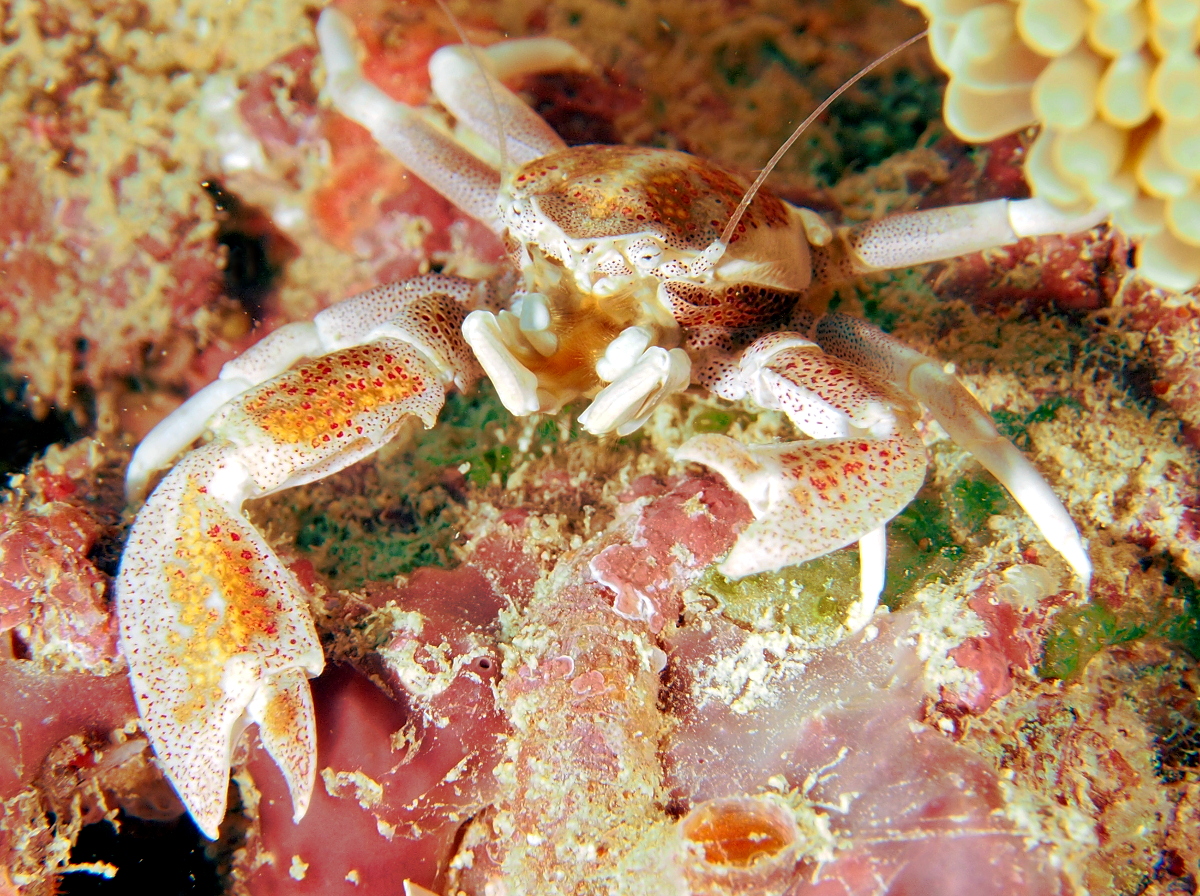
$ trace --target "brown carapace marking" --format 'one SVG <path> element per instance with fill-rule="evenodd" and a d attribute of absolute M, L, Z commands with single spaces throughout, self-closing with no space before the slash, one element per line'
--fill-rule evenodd
<path fill-rule="evenodd" d="M 541 158 L 526 165 L 514 178 L 515 193 L 536 197 L 542 211 L 572 239 L 599 239 L 642 232 L 653 233 L 675 249 L 703 250 L 719 236 L 749 185 L 745 179 L 712 163 L 684 153 L 622 146 L 578 147 Z M 753 228 L 787 226 L 790 219 L 782 201 L 764 189 L 758 193 L 742 218 L 731 240 Z"/>
<path fill-rule="evenodd" d="M 672 315 L 678 324 L 685 327 L 716 327 L 741 328 L 773 323 L 784 317 L 799 301 L 801 293 L 746 283 L 732 285 L 721 289 L 707 289 L 697 285 L 681 282 L 664 284 L 664 291 L 669 302 Z"/>

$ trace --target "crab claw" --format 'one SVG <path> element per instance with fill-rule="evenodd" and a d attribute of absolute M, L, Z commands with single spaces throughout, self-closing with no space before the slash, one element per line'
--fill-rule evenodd
<path fill-rule="evenodd" d="M 858 439 L 809 440 L 748 447 L 727 436 L 707 434 L 693 437 L 676 451 L 676 460 L 704 464 L 725 478 L 731 487 L 748 502 L 754 517 L 718 569 L 725 576 L 736 578 L 806 562 L 856 542 L 889 521 L 911 501 L 923 483 L 926 462 L 923 448 L 910 437 L 884 440 Z"/>
<path fill-rule="evenodd" d="M 316 747 L 313 711 L 306 677 L 320 674 L 323 656 L 307 603 L 294 577 L 241 512 L 244 501 L 327 476 L 378 450 L 413 416 L 432 426 L 451 385 L 469 386 L 479 374 L 460 336 L 462 284 L 452 279 L 432 276 L 373 290 L 327 309 L 309 326 L 263 342 L 235 361 L 231 379 L 246 387 L 211 417 L 168 420 L 166 436 L 147 439 L 154 449 L 136 472 L 140 475 L 182 437 L 208 427 L 216 439 L 185 456 L 161 482 L 139 514 L 131 530 L 115 587 L 121 639 L 143 726 L 168 777 L 205 835 L 215 837 L 224 812 L 232 752 L 244 727 L 255 721 L 262 741 L 287 780 L 297 821 L 305 813 L 314 783 Z M 297 354 L 320 350 L 329 352 L 289 367 Z"/>
<path fill-rule="evenodd" d="M 814 439 L 764 446 L 746 446 L 722 435 L 697 435 L 676 450 L 676 460 L 700 463 L 720 474 L 748 503 L 754 516 L 718 569 L 734 579 L 802 563 L 858 541 L 860 549 L 861 598 L 851 609 L 847 625 L 854 631 L 870 620 L 883 589 L 886 561 L 885 525 L 913 499 L 923 483 L 927 457 L 902 398 L 881 384 L 874 383 L 854 365 L 828 356 L 814 343 L 796 333 L 776 333 L 758 339 L 741 357 L 738 368 L 709 368 L 732 396 L 749 395 L 762 407 L 783 410 L 796 427 Z"/>
<path fill-rule="evenodd" d="M 231 443 L 219 440 L 190 454 L 162 481 L 140 513 L 130 533 L 118 580 L 120 634 L 143 726 L 167 775 L 203 834 L 214 839 L 224 814 L 233 746 L 246 724 L 256 721 L 263 744 L 279 766 L 288 784 L 297 821 L 307 810 L 315 775 L 315 722 L 306 677 L 320 674 L 324 659 L 307 604 L 295 579 L 239 510 L 244 497 L 257 490 Z"/>

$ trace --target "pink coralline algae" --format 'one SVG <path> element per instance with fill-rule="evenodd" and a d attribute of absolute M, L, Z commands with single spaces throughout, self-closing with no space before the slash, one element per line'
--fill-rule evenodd
<path fill-rule="evenodd" d="M 609 530 L 583 549 L 546 564 L 519 548 L 523 522 L 499 523 L 454 572 L 422 571 L 400 589 L 372 588 L 365 599 L 334 601 L 343 623 L 357 618 L 360 634 L 342 646 L 356 671 L 344 665 L 315 682 L 322 780 L 307 818 L 293 826 L 285 787 L 269 760 L 257 751 L 239 779 L 246 815 L 255 820 L 234 872 L 250 892 L 386 892 L 396 873 L 437 892 L 538 891 L 553 880 L 558 892 L 586 892 L 589 878 L 618 893 L 624 875 L 637 872 L 658 887 L 690 886 L 693 893 L 868 894 L 955 893 L 990 867 L 983 893 L 1070 893 L 1053 848 L 1010 812 L 1000 777 L 985 760 L 921 723 L 926 690 L 908 613 L 887 617 L 863 634 L 828 648 L 811 648 L 748 631 L 687 601 L 685 593 L 749 518 L 744 505 L 718 480 L 689 477 L 664 484 L 645 477 L 631 485 Z M 737 843 L 770 835 L 780 844 L 739 853 Z M 392 634 L 370 634 L 386 618 Z"/>
<path fill-rule="evenodd" d="M 682 610 L 682 592 L 697 569 L 702 569 L 726 551 L 733 526 L 739 528 L 749 522 L 750 516 L 743 504 L 720 488 L 701 480 L 692 480 L 678 486 L 667 500 L 655 501 L 640 517 L 631 542 L 605 547 L 588 565 L 589 576 L 613 593 L 613 611 L 627 619 L 644 622 L 652 633 L 657 633 Z M 654 483 L 645 478 L 634 482 L 623 498 L 630 501 L 653 493 Z"/>
<path fill-rule="evenodd" d="M 671 654 L 683 686 L 673 710 L 684 720 L 666 754 L 671 792 L 689 800 L 722 798 L 770 786 L 797 791 L 837 846 L 803 857 L 788 894 L 916 894 L 920 893 L 1053 894 L 1070 892 L 1047 844 L 1031 844 L 1028 831 L 1008 817 L 1001 779 L 978 756 L 916 723 L 924 701 L 921 671 L 903 614 L 896 614 L 867 633 L 769 672 L 769 691 L 755 697 L 748 678 L 741 703 L 727 704 L 712 697 L 708 671 L 723 662 L 761 660 L 772 653 L 736 627 L 717 624 L 708 633 L 682 632 Z"/>
<path fill-rule="evenodd" d="M 11 500 L 0 507 L 0 636 L 9 647 L 2 653 L 33 661 L 43 667 L 94 671 L 119 669 L 115 627 L 108 596 L 109 577 L 97 565 L 95 557 L 111 544 L 115 534 L 115 508 L 93 493 L 94 476 L 105 473 L 98 455 L 87 443 L 80 443 L 65 451 L 57 451 L 35 464 L 19 479 L 23 501 Z"/>
<path fill-rule="evenodd" d="M 0 536 L 0 633 L 19 628 L 37 642 L 24 645 L 27 650 L 41 654 L 55 645 L 74 654 L 73 660 L 86 667 L 116 658 L 115 630 L 105 598 L 106 580 L 85 557 L 96 538 L 99 525 L 80 510 L 64 504 L 50 504 L 39 513 L 21 513 L 0 517 L 5 532 Z"/>
<path fill-rule="evenodd" d="M 247 808 L 258 821 L 236 860 L 234 877 L 252 893 L 396 893 L 396 868 L 408 878 L 431 886 L 443 878 L 463 822 L 486 807 L 496 788 L 490 773 L 499 758 L 507 725 L 494 705 L 493 692 L 500 665 L 496 627 L 501 601 L 483 573 L 513 574 L 506 560 L 524 563 L 515 545 L 500 541 L 480 546 L 473 561 L 454 571 L 423 570 L 403 588 L 373 588 L 367 602 L 350 601 L 342 610 L 365 625 L 382 626 L 381 644 L 369 653 L 356 646 L 354 665 L 340 665 L 314 683 L 321 777 L 305 820 L 294 825 L 286 786 L 271 760 L 257 748 L 247 766 L 244 794 L 254 794 Z M 389 637 L 386 619 L 397 625 Z"/>
<path fill-rule="evenodd" d="M 984 624 L 984 632 L 969 637 L 947 654 L 958 666 L 975 674 L 969 681 L 942 688 L 942 699 L 965 712 L 981 713 L 1001 698 L 1012 692 L 1017 675 L 1033 676 L 1053 611 L 1071 600 L 1067 592 L 1047 596 L 1032 609 L 1026 610 L 997 595 L 997 580 L 992 578 L 982 584 L 966 603 Z"/>

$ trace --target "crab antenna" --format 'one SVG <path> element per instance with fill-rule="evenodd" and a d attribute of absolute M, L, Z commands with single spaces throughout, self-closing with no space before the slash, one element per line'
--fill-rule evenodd
<path fill-rule="evenodd" d="M 721 259 L 738 224 L 765 180 L 777 165 L 783 156 L 807 128 L 839 97 L 862 78 L 880 65 L 926 36 L 929 29 L 924 29 L 868 64 L 841 85 L 814 110 L 792 133 L 771 158 L 755 179 L 728 221 L 720 237 L 710 245 L 698 259 L 690 273 L 699 274 L 712 268 Z"/>
<path fill-rule="evenodd" d="M 482 75 L 494 116 L 496 131 L 498 135 L 499 163 L 498 169 L 500 178 L 503 184 L 508 169 L 507 150 L 507 136 L 504 130 L 503 119 L 493 88 L 491 71 L 483 62 L 476 46 L 469 38 L 459 20 L 451 10 L 445 0 L 436 0 L 437 4 L 447 17 L 459 36 L 460 42 L 467 50 L 473 62 Z"/>

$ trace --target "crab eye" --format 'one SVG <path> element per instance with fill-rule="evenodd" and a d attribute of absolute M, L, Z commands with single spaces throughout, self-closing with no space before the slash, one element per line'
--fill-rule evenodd
<path fill-rule="evenodd" d="M 659 241 L 646 237 L 642 237 L 630 244 L 625 253 L 630 263 L 636 268 L 643 271 L 649 271 L 658 266 L 662 258 L 664 250 L 663 245 Z"/>
<path fill-rule="evenodd" d="M 687 265 L 678 260 L 673 260 L 661 265 L 654 270 L 655 275 L 663 279 L 672 279 L 685 277 L 688 272 Z"/>

